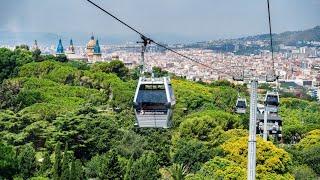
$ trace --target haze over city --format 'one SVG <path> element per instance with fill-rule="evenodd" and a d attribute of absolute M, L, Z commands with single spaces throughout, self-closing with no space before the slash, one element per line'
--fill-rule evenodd
<path fill-rule="evenodd" d="M 244 1 L 232 0 L 217 1 L 207 0 L 202 0 L 201 2 L 189 0 L 163 0 L 159 1 L 139 0 L 108 1 L 96 0 L 95 2 L 126 21 L 133 26 L 160 41 L 171 43 L 179 43 L 192 42 L 222 38 L 231 38 L 259 34 L 264 34 L 268 32 L 266 2 L 261 0 L 248 0 Z M 134 41 L 139 38 L 126 28 L 116 22 L 111 18 L 103 14 L 84 0 L 58 0 L 52 1 L 46 0 L 42 1 L 34 0 L 12 0 L 3 2 L 0 8 L 0 31 L 10 32 L 15 33 L 20 32 L 53 33 L 58 36 L 72 36 L 80 37 L 87 36 L 93 33 L 103 38 L 102 44 L 116 42 L 123 42 Z M 320 24 L 319 16 L 320 14 L 320 1 L 316 0 L 278 0 L 272 2 L 273 32 L 278 33 L 287 31 L 308 29 Z"/>

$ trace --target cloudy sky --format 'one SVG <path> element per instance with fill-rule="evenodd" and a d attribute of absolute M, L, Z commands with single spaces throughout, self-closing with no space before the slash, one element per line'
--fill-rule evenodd
<path fill-rule="evenodd" d="M 267 18 L 267 11 L 266 0 L 92 0 L 99 4 L 133 26 L 149 35 L 166 34 L 181 36 L 199 40 L 210 39 L 234 37 L 264 33 L 268 33 Z M 94 7 L 85 0 L 1 0 L 0 13 L 0 30 L 4 31 L 21 32 L 33 32 L 72 33 L 78 32 L 91 34 L 93 32 L 102 36 L 111 36 L 115 35 L 124 36 L 133 35 L 133 33 Z M 320 24 L 320 0 L 270 0 L 271 4 L 274 32 L 281 32 L 289 30 L 301 30 L 311 28 Z"/>

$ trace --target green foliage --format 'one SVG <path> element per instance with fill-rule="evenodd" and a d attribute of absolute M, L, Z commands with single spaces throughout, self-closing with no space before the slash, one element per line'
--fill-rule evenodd
<path fill-rule="evenodd" d="M 50 171 L 52 166 L 51 162 L 50 155 L 48 152 L 45 152 L 44 155 L 41 165 L 40 169 L 40 173 L 44 175 L 44 176 L 48 176 L 49 172 L 49 169 Z"/>
<path fill-rule="evenodd" d="M 306 165 L 302 165 L 295 167 L 293 170 L 293 174 L 296 180 L 309 180 L 316 179 L 317 177 L 316 173 L 309 167 Z"/>
<path fill-rule="evenodd" d="M 35 49 L 32 53 L 32 59 L 33 57 L 34 61 L 39 62 L 43 61 L 43 56 L 42 58 L 40 49 Z"/>
<path fill-rule="evenodd" d="M 40 92 L 38 91 L 30 90 L 27 90 L 23 91 L 19 92 L 19 93 L 16 100 L 17 101 L 20 103 L 20 108 L 22 108 L 30 106 L 36 103 L 40 103 L 42 101 L 42 97 Z"/>
<path fill-rule="evenodd" d="M 227 159 L 218 157 L 215 157 L 215 158 L 211 160 L 204 164 L 199 172 L 200 176 L 207 177 L 210 179 L 246 179 L 246 169 L 242 167 L 241 167 L 236 163 Z"/>
<path fill-rule="evenodd" d="M 122 179 L 123 175 L 123 171 L 121 166 L 119 162 L 117 154 L 113 152 L 110 152 L 105 154 L 101 155 L 94 156 L 86 165 L 87 169 L 86 173 L 88 178 L 111 179 Z"/>
<path fill-rule="evenodd" d="M 173 164 L 169 169 L 171 177 L 174 179 L 172 180 L 184 180 L 186 175 L 187 175 L 187 168 L 181 164 Z"/>
<path fill-rule="evenodd" d="M 158 169 L 159 168 L 156 154 L 150 152 L 146 152 L 138 159 L 131 164 L 128 164 L 131 166 L 127 167 L 127 170 L 125 178 L 127 180 L 133 180 L 137 179 L 142 180 L 151 180 L 160 178 L 160 173 Z"/>
<path fill-rule="evenodd" d="M 284 137 L 286 142 L 292 142 L 292 140 L 293 136 L 297 136 L 297 135 L 301 137 L 304 134 L 315 129 L 320 129 L 320 113 L 319 115 L 320 107 L 318 103 L 302 100 L 290 98 L 283 98 L 285 99 L 281 99 L 280 114 L 283 120 L 283 131 Z"/>
<path fill-rule="evenodd" d="M 267 177 L 273 177 L 277 179 L 294 179 L 289 173 L 289 169 L 292 164 L 292 161 L 289 155 L 285 150 L 275 147 L 271 142 L 262 140 L 259 136 L 257 139 L 257 154 L 256 158 L 257 164 L 256 168 L 257 170 L 257 178 L 261 178 L 263 179 Z M 234 163 L 238 166 L 244 169 L 247 167 L 247 153 L 248 155 L 247 146 L 247 137 L 237 138 L 228 141 L 221 145 L 225 155 L 224 156 L 226 159 Z"/>
<path fill-rule="evenodd" d="M 17 65 L 19 66 L 23 66 L 25 64 L 29 63 L 33 61 L 32 54 L 31 52 L 24 49 L 16 49 L 11 57 L 11 58 L 15 59 Z"/>
<path fill-rule="evenodd" d="M 56 144 L 55 151 L 55 158 L 53 168 L 53 179 L 58 180 L 59 180 L 61 173 L 61 160 L 62 162 L 61 157 L 62 157 L 61 152 L 61 145 L 59 142 Z"/>
<path fill-rule="evenodd" d="M 70 173 L 70 178 L 68 179 L 73 180 L 82 180 L 83 178 L 83 170 L 81 161 L 78 159 L 74 160 L 73 160 L 71 164 Z"/>
<path fill-rule="evenodd" d="M 90 68 L 88 64 L 84 62 L 80 61 L 68 61 L 68 63 L 66 64 L 70 65 L 70 66 L 75 68 L 79 70 L 89 70 Z"/>
<path fill-rule="evenodd" d="M 173 152 L 172 158 L 173 162 L 180 164 L 182 164 L 188 168 L 192 172 L 194 172 L 200 169 L 202 164 L 209 160 L 211 158 L 211 154 L 210 151 L 206 145 L 196 140 L 189 140 L 189 141 L 181 139 L 177 143 L 175 148 Z"/>
<path fill-rule="evenodd" d="M 129 71 L 127 67 L 126 68 L 123 62 L 118 60 L 114 60 L 109 63 L 105 62 L 101 63 L 97 63 L 92 66 L 92 71 L 100 71 L 106 73 L 114 73 L 119 77 L 123 79 L 124 78 L 127 76 Z"/>
<path fill-rule="evenodd" d="M 213 86 L 226 86 L 231 87 L 235 85 L 230 82 L 231 81 L 223 80 L 216 80 L 218 81 L 214 81 L 210 84 Z"/>
<path fill-rule="evenodd" d="M 7 79 L 12 74 L 14 69 L 15 69 L 16 63 L 14 59 L 10 57 L 13 55 L 13 52 L 8 49 L 4 48 L 0 48 L 0 83 L 5 79 Z"/>
<path fill-rule="evenodd" d="M 262 83 L 260 84 L 259 85 L 259 89 L 263 89 L 269 91 L 273 90 L 271 89 L 273 88 L 269 85 L 271 84 L 266 83 Z"/>
<path fill-rule="evenodd" d="M 172 81 L 173 87 L 175 91 L 175 95 L 177 102 L 173 119 L 174 119 L 174 125 L 177 127 L 187 114 L 203 110 L 222 110 L 229 113 L 234 111 L 235 104 L 238 94 L 238 90 L 235 89 L 229 86 L 215 86 L 189 82 L 185 80 L 179 79 L 173 79 Z"/>
<path fill-rule="evenodd" d="M 159 77 L 168 76 L 169 72 L 168 74 L 168 71 L 163 70 L 159 67 L 152 67 L 152 72 L 153 72 L 155 77 Z"/>
<path fill-rule="evenodd" d="M 8 179 L 12 177 L 16 174 L 17 170 L 17 159 L 15 151 L 13 147 L 4 143 L 0 142 L 0 179 L 4 179 L 2 178 Z"/>
<path fill-rule="evenodd" d="M 231 114 L 220 111 L 202 111 L 204 112 L 195 113 L 187 117 L 186 118 L 180 125 L 178 129 L 179 135 L 180 137 L 187 138 L 197 138 L 198 140 L 205 141 L 211 141 L 213 145 L 214 144 L 217 144 L 216 140 L 218 140 L 218 137 L 222 134 L 223 130 L 234 129 L 232 128 L 238 127 L 240 126 L 239 119 L 239 118 Z"/>
<path fill-rule="evenodd" d="M 32 176 L 36 171 L 36 164 L 35 151 L 31 144 L 27 144 L 23 146 L 20 153 L 19 152 L 18 159 L 19 171 L 22 177 L 25 179 L 32 177 Z"/>
<path fill-rule="evenodd" d="M 16 45 L 15 50 L 24 50 L 28 51 L 29 50 L 29 46 L 25 44 L 22 44 L 17 46 Z"/>
<path fill-rule="evenodd" d="M 291 153 L 292 156 L 295 164 L 297 165 L 302 164 L 308 165 L 313 171 L 319 175 L 320 159 L 319 153 L 320 151 L 320 147 L 319 142 L 318 144 L 305 148 L 299 148 L 299 144 L 289 147 L 286 150 Z"/>
<path fill-rule="evenodd" d="M 18 179 L 38 175 L 32 179 L 85 179 L 89 178 L 106 179 L 159 179 L 161 173 L 163 178 L 184 179 L 243 179 L 246 175 L 247 149 L 248 123 L 249 115 L 236 115 L 233 111 L 238 94 L 248 97 L 247 86 L 235 85 L 227 81 L 218 81 L 211 84 L 191 82 L 177 77 L 171 78 L 177 102 L 173 115 L 174 127 L 169 129 L 142 129 L 134 128 L 134 115 L 132 103 L 137 82 L 138 68 L 130 71 L 119 61 L 89 65 L 78 61 L 58 62 L 60 57 L 50 56 L 42 56 L 37 52 L 30 52 L 22 47 L 15 50 L 0 49 L 0 139 L 1 143 L 0 152 L 9 152 L 4 155 L 0 154 L 0 172 L 7 172 L 3 178 Z M 290 98 L 282 98 L 280 113 L 283 120 L 283 131 L 285 143 L 291 143 L 294 136 L 300 137 L 302 141 L 296 140 L 297 145 L 285 145 L 286 151 L 258 138 L 257 145 L 257 179 L 292 179 L 296 168 L 296 176 L 312 177 L 312 171 L 319 173 L 319 143 L 320 105 L 313 102 Z M 24 166 L 20 169 L 28 169 L 29 165 L 35 164 L 35 160 L 29 155 L 22 158 L 21 153 L 27 143 L 32 143 L 35 149 L 24 150 L 24 154 L 32 154 L 37 151 L 39 163 L 30 174 L 19 174 L 19 160 L 23 158 Z M 156 75 L 168 75 L 165 71 L 155 67 Z M 62 154 L 60 142 L 68 142 L 68 146 Z M 19 157 L 15 156 L 15 149 L 19 150 Z M 310 169 L 299 165 L 306 164 Z"/>
<path fill-rule="evenodd" d="M 60 55 L 56 56 L 56 61 L 61 62 L 67 62 L 68 61 L 67 56 L 63 54 L 64 55 Z"/>
<path fill-rule="evenodd" d="M 59 178 L 64 179 L 69 179 L 70 177 L 70 171 L 69 164 L 71 159 L 68 152 L 68 142 L 67 144 L 66 142 L 64 151 L 63 156 L 62 162 L 61 173 L 61 177 Z"/>

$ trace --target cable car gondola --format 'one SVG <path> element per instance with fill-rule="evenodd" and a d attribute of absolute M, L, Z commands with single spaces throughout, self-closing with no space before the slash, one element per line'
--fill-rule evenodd
<path fill-rule="evenodd" d="M 136 119 L 136 123 L 135 125 L 141 128 L 169 128 L 171 125 L 172 109 L 175 104 L 175 99 L 169 77 L 154 78 L 150 78 L 140 77 L 139 80 L 134 99 L 134 106 Z"/>
<path fill-rule="evenodd" d="M 278 106 L 279 104 L 279 96 L 278 92 L 275 92 L 267 91 L 267 93 L 265 97 L 265 105 Z"/>
<path fill-rule="evenodd" d="M 236 113 L 241 114 L 245 114 L 246 112 L 247 103 L 245 98 L 238 98 L 236 104 L 236 108 L 235 106 Z"/>

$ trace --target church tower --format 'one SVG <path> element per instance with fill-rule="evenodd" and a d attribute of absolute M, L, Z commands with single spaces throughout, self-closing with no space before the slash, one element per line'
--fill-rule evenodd
<path fill-rule="evenodd" d="M 73 40 L 71 38 L 70 43 L 68 49 L 67 55 L 68 54 L 75 54 L 75 49 L 73 44 Z"/>
<path fill-rule="evenodd" d="M 60 37 L 58 44 L 56 52 L 56 55 L 64 55 L 64 48 L 63 47 L 61 38 Z"/>
<path fill-rule="evenodd" d="M 95 43 L 95 45 L 93 51 L 93 63 L 98 62 L 102 60 L 101 56 L 102 56 L 100 47 L 98 39 L 97 39 Z"/>

